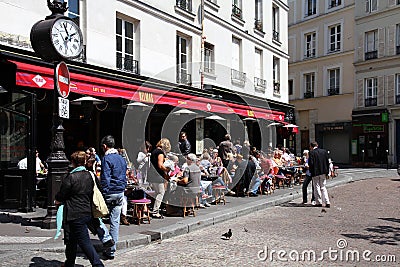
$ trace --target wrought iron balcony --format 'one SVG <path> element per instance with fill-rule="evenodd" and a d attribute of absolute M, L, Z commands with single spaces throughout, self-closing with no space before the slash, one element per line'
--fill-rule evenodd
<path fill-rule="evenodd" d="M 400 53 L 400 45 L 397 45 L 396 48 L 396 54 L 399 55 Z"/>
<path fill-rule="evenodd" d="M 279 32 L 275 30 L 273 30 L 273 40 L 280 42 L 279 41 Z"/>
<path fill-rule="evenodd" d="M 177 83 L 180 84 L 191 85 L 192 83 L 192 81 L 191 74 L 189 74 L 185 71 L 181 71 L 177 73 Z"/>
<path fill-rule="evenodd" d="M 256 77 L 254 77 L 254 85 L 256 90 L 259 91 L 265 92 L 266 86 L 266 80 Z"/>
<path fill-rule="evenodd" d="M 400 104 L 400 95 L 396 95 L 396 104 Z"/>
<path fill-rule="evenodd" d="M 373 106 L 377 106 L 377 97 L 373 97 L 375 98 L 366 98 L 365 101 L 365 107 Z"/>
<path fill-rule="evenodd" d="M 365 53 L 365 60 L 377 59 L 376 58 L 378 57 L 377 52 L 377 50 L 373 51 L 370 51 Z"/>
<path fill-rule="evenodd" d="M 261 20 L 262 19 L 255 19 L 255 27 L 254 25 L 255 29 L 256 29 L 260 31 L 263 31 L 263 24 Z"/>
<path fill-rule="evenodd" d="M 280 83 L 278 82 L 274 82 L 273 85 L 274 85 L 273 89 L 273 93 L 276 94 L 278 94 L 279 96 L 280 92 Z"/>
<path fill-rule="evenodd" d="M 135 74 L 139 74 L 139 69 L 138 62 L 137 60 L 133 60 L 131 57 L 127 57 L 117 56 L 116 68 L 123 71 L 130 72 Z"/>
<path fill-rule="evenodd" d="M 333 8 L 339 6 L 341 3 L 341 1 L 336 1 L 332 0 L 331 2 L 330 0 L 329 7 L 329 8 Z"/>
<path fill-rule="evenodd" d="M 178 6 L 180 8 L 189 12 L 192 12 L 192 1 L 190 0 L 176 0 L 176 6 Z"/>
<path fill-rule="evenodd" d="M 306 54 L 303 56 L 306 58 L 313 58 L 317 55 L 316 54 L 315 50 L 309 50 L 311 51 L 306 51 Z"/>
<path fill-rule="evenodd" d="M 240 84 L 244 85 L 246 80 L 246 73 L 244 73 L 240 71 L 233 69 L 231 69 L 231 81 L 236 83 L 240 83 Z"/>
<path fill-rule="evenodd" d="M 329 88 L 328 91 L 328 95 L 330 96 L 334 95 L 338 95 L 339 93 L 339 87 L 334 87 L 336 88 Z"/>
<path fill-rule="evenodd" d="M 232 7 L 232 15 L 233 15 L 238 18 L 241 19 L 242 19 L 242 11 L 237 5 L 233 4 Z"/>
<path fill-rule="evenodd" d="M 304 94 L 304 98 L 314 98 L 314 92 L 312 91 L 306 91 Z"/>

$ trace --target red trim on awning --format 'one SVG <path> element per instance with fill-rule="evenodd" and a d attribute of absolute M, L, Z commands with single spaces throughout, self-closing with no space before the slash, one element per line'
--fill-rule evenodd
<path fill-rule="evenodd" d="M 282 122 L 284 121 L 284 113 L 256 107 L 252 107 L 203 97 L 198 97 L 176 92 L 162 90 L 144 86 L 138 86 L 123 82 L 88 76 L 70 72 L 71 84 L 71 92 L 75 93 L 95 96 L 100 97 L 124 98 L 133 101 L 137 101 L 154 104 L 166 104 L 174 106 L 183 107 L 205 111 L 227 114 L 235 113 L 242 116 L 247 117 L 260 118 Z M 50 68 L 37 66 L 30 64 L 13 61 L 11 61 L 17 65 L 16 82 L 18 86 L 23 86 L 53 90 L 54 86 L 53 76 L 54 70 Z"/>

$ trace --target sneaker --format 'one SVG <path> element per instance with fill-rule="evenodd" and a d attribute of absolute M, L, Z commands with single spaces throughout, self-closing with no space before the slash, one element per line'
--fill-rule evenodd
<path fill-rule="evenodd" d="M 205 209 L 207 207 L 205 205 L 201 204 L 199 204 L 199 208 Z"/>
<path fill-rule="evenodd" d="M 206 207 L 211 207 L 211 205 L 210 204 L 206 202 L 204 205 Z"/>
<path fill-rule="evenodd" d="M 317 204 L 315 203 L 317 202 L 313 201 L 310 203 L 314 206 Z"/>
<path fill-rule="evenodd" d="M 237 194 L 233 191 L 229 189 L 228 188 L 226 195 L 231 196 L 233 196 Z"/>
<path fill-rule="evenodd" d="M 111 239 L 103 243 L 103 247 L 105 248 L 109 248 L 115 245 L 115 243 L 113 239 Z"/>

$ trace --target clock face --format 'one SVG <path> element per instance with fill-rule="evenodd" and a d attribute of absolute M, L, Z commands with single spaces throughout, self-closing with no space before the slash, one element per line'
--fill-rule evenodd
<path fill-rule="evenodd" d="M 83 45 L 83 41 L 82 34 L 79 28 L 72 20 L 64 19 L 57 19 L 53 25 L 51 31 L 51 37 L 52 43 L 57 52 L 63 57 L 68 58 L 75 58 L 79 56 L 82 50 Z"/>

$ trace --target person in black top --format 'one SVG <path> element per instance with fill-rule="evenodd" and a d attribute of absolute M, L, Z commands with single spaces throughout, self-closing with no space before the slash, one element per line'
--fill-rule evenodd
<path fill-rule="evenodd" d="M 148 180 L 152 188 L 155 192 L 155 200 L 152 215 L 153 218 L 162 218 L 161 214 L 159 213 L 159 209 L 163 199 L 165 192 L 165 182 L 169 180 L 168 171 L 170 170 L 164 166 L 164 162 L 166 158 L 166 155 L 171 149 L 170 141 L 166 138 L 162 138 L 157 144 L 155 149 L 152 152 L 150 158 L 151 165 L 148 174 Z"/>
<path fill-rule="evenodd" d="M 187 136 L 186 132 L 181 132 L 179 136 L 179 140 L 178 145 L 179 145 L 179 149 L 182 155 L 186 157 L 191 151 L 191 145 L 187 138 Z"/>
<path fill-rule="evenodd" d="M 60 190 L 55 197 L 55 203 L 57 207 L 64 203 L 63 215 L 64 237 L 64 242 L 66 245 L 65 253 L 66 257 L 65 266 L 67 267 L 75 265 L 76 254 L 77 250 L 77 246 L 78 244 L 93 266 L 104 266 L 99 257 L 90 240 L 87 224 L 91 221 L 92 215 L 91 204 L 93 200 L 93 192 L 94 182 L 92 176 L 85 168 L 86 158 L 86 153 L 83 151 L 73 152 L 71 156 L 72 164 L 74 168 L 67 176 L 62 179 Z"/>
<path fill-rule="evenodd" d="M 309 161 L 308 159 L 309 170 L 311 174 L 312 179 L 314 188 L 315 199 L 316 203 L 315 207 L 321 207 L 323 202 L 325 203 L 327 208 L 330 208 L 330 202 L 328 194 L 326 187 L 326 178 L 329 173 L 329 160 L 328 155 L 326 150 L 318 147 L 318 142 L 314 141 L 310 143 Z"/>

